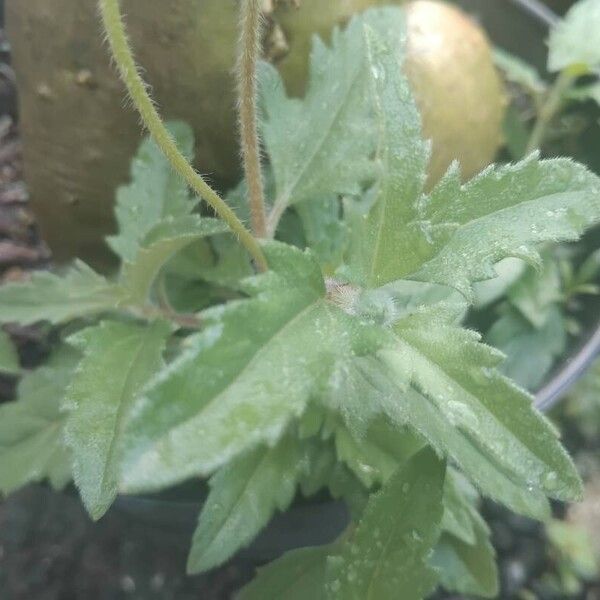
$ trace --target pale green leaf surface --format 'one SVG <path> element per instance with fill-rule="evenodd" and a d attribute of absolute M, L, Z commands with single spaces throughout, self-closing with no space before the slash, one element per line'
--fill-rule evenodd
<path fill-rule="evenodd" d="M 426 449 L 411 459 L 392 476 L 382 490 L 371 498 L 357 527 L 343 543 L 339 553 L 328 559 L 327 578 L 327 598 L 331 600 L 396 600 L 400 597 L 404 600 L 420 600 L 433 590 L 437 582 L 436 574 L 427 564 L 427 558 L 439 535 L 445 467 L 431 449 Z"/>
<path fill-rule="evenodd" d="M 461 185 L 458 172 L 451 169 L 430 195 L 422 199 L 420 211 L 423 225 L 430 243 L 428 253 L 421 253 L 401 276 L 452 286 L 470 298 L 472 294 L 471 282 L 494 277 L 493 265 L 509 255 L 538 263 L 540 258 L 535 246 L 546 241 L 576 240 L 585 228 L 593 225 L 600 220 L 600 180 L 583 166 L 566 159 L 539 160 L 533 155 L 520 163 L 497 168 L 491 166 L 466 184 Z"/>
<path fill-rule="evenodd" d="M 325 600 L 325 576 L 327 556 L 335 550 L 333 546 L 321 546 L 323 547 L 305 548 L 292 551 L 259 570 L 255 579 L 243 589 L 236 600 Z"/>
<path fill-rule="evenodd" d="M 363 30 L 365 24 L 388 33 L 391 40 L 392 32 L 399 39 L 403 38 L 404 22 L 403 12 L 398 9 L 389 8 L 369 11 L 353 19 L 344 31 L 334 30 L 330 49 L 316 37 L 313 46 L 308 90 L 304 100 L 286 98 L 282 81 L 274 68 L 265 64 L 261 70 L 261 87 L 264 118 L 262 128 L 265 145 L 269 155 L 275 181 L 276 193 L 275 205 L 283 207 L 313 198 L 346 193 L 353 194 L 360 191 L 360 184 L 373 176 L 372 153 L 375 147 L 375 131 L 369 116 L 372 106 L 369 91 L 370 68 L 367 64 Z"/>
<path fill-rule="evenodd" d="M 473 522 L 477 514 L 474 503 L 478 497 L 477 492 L 473 489 L 464 476 L 450 466 L 447 471 L 444 489 L 444 512 L 441 526 L 443 531 L 448 533 L 468 544 L 475 544 L 476 538 Z"/>
<path fill-rule="evenodd" d="M 226 227 L 220 220 L 209 218 L 204 218 L 197 215 L 189 215 L 178 219 L 166 219 L 154 227 L 150 231 L 141 243 L 133 261 L 124 263 L 121 282 L 127 293 L 126 302 L 141 304 L 146 302 L 152 285 L 161 270 L 176 254 L 187 246 L 202 238 L 226 232 Z"/>
<path fill-rule="evenodd" d="M 68 413 L 65 436 L 74 458 L 74 478 L 86 508 L 94 519 L 101 518 L 116 497 L 121 454 L 126 430 L 125 425 L 134 401 L 150 379 L 163 364 L 162 355 L 166 339 L 170 331 L 169 325 L 163 322 L 142 326 L 105 321 L 97 326 L 83 330 L 69 340 L 84 353 L 68 391 L 64 406 Z"/>
<path fill-rule="evenodd" d="M 47 321 L 53 324 L 59 324 L 76 318 L 83 317 L 115 309 L 119 304 L 123 296 L 121 289 L 96 273 L 82 262 L 76 261 L 63 277 L 45 271 L 34 273 L 29 281 L 6 284 L 0 287 L 0 322 L 15 322 L 26 325 L 41 321 Z"/>
<path fill-rule="evenodd" d="M 480 343 L 478 334 L 438 322 L 434 328 L 414 318 L 397 324 L 396 329 L 399 343 L 397 355 L 385 359 L 394 370 L 400 361 L 403 377 L 408 367 L 412 385 L 438 409 L 453 427 L 494 464 L 500 472 L 507 474 L 526 489 L 537 490 L 557 499 L 574 500 L 581 494 L 581 481 L 570 459 L 544 417 L 533 408 L 531 397 L 509 381 L 496 370 L 503 357 L 491 348 Z M 409 409 L 406 418 L 413 418 Z"/>
<path fill-rule="evenodd" d="M 188 215 L 194 206 L 186 183 L 171 167 L 167 159 L 154 142 L 148 137 L 142 143 L 131 165 L 131 183 L 118 189 L 115 212 L 120 233 L 107 240 L 112 249 L 125 261 L 133 261 L 143 240 L 152 229 L 166 218 L 180 218 Z M 181 152 L 189 159 L 193 158 L 194 139 L 192 130 L 187 124 L 180 122 L 173 122 L 168 124 L 169 129 Z"/>
<path fill-rule="evenodd" d="M 486 335 L 486 341 L 503 352 L 507 357 L 501 367 L 503 373 L 518 384 L 531 391 L 537 391 L 558 359 L 562 356 L 567 346 L 568 338 L 565 318 L 558 306 L 554 306 L 548 313 L 546 321 L 539 327 L 534 326 L 515 310 L 509 310 L 496 321 Z"/>
<path fill-rule="evenodd" d="M 531 398 L 498 373 L 497 368 L 503 357 L 498 352 L 479 343 L 476 334 L 459 328 L 446 316 L 437 319 L 424 312 L 408 315 L 396 325 L 396 336 L 389 339 L 386 348 L 371 356 L 357 357 L 335 368 L 323 400 L 329 408 L 340 414 L 353 434 L 360 439 L 373 419 L 383 412 L 398 425 L 411 427 L 434 447 L 454 460 L 483 493 L 507 505 L 517 512 L 540 518 L 547 516 L 548 507 L 544 495 L 562 498 L 578 497 L 581 487 L 576 471 L 545 419 L 533 409 Z"/>
<path fill-rule="evenodd" d="M 401 55 L 397 46 L 389 47 L 371 30 L 366 31 L 370 79 L 379 133 L 377 160 L 380 174 L 378 182 L 368 201 L 369 209 L 366 213 L 363 205 L 348 203 L 349 217 L 354 239 L 349 258 L 353 276 L 371 287 L 377 287 L 401 277 L 402 261 L 412 254 L 418 253 L 418 246 L 423 244 L 423 231 L 418 225 L 417 202 L 425 182 L 429 151 L 428 144 L 422 141 L 420 116 L 410 90 L 409 84 L 401 69 Z"/>
<path fill-rule="evenodd" d="M 197 475 L 207 475 L 228 462 L 236 455 L 261 443 L 275 444 L 291 420 L 303 414 L 309 400 L 326 380 L 336 358 L 369 351 L 377 341 L 372 338 L 371 328 L 356 321 L 326 300 L 324 281 L 317 263 L 308 255 L 297 249 L 278 243 L 267 243 L 265 250 L 272 271 L 247 280 L 245 287 L 251 298 L 211 309 L 201 315 L 206 325 L 203 332 L 188 339 L 184 353 L 158 376 L 144 397 L 138 401 L 129 436 L 131 442 L 123 475 L 122 487 L 127 490 L 156 489 Z"/>
<path fill-rule="evenodd" d="M 370 424 L 364 435 L 359 437 L 352 434 L 346 427 L 340 426 L 335 430 L 335 443 L 338 460 L 345 463 L 366 488 L 371 488 L 375 485 L 385 483 L 398 468 L 402 464 L 423 447 L 423 442 L 408 429 L 403 430 L 392 426 L 385 419 L 377 419 Z"/>
<path fill-rule="evenodd" d="M 579 0 L 568 12 L 564 18 L 552 29 L 548 42 L 549 50 L 548 69 L 553 72 L 560 71 L 570 68 L 585 72 L 590 70 L 600 65 L 600 0 Z"/>
<path fill-rule="evenodd" d="M 307 245 L 312 250 L 326 274 L 333 274 L 338 266 L 342 263 L 344 253 L 347 245 L 349 232 L 346 223 L 340 218 L 341 208 L 340 201 L 335 197 L 320 197 L 311 199 L 295 207 L 303 226 Z"/>
<path fill-rule="evenodd" d="M 495 552 L 489 538 L 489 529 L 481 517 L 475 514 L 472 521 L 475 538 L 472 543 L 468 543 L 448 533 L 443 534 L 431 557 L 430 564 L 438 571 L 441 585 L 448 591 L 466 595 L 475 595 L 480 597 L 493 598 L 497 597 L 498 591 L 498 577 Z"/>
<path fill-rule="evenodd" d="M 59 489 L 65 486 L 71 479 L 71 456 L 63 441 L 64 424 L 66 415 L 59 410 L 68 384 L 77 364 L 77 355 L 70 349 L 63 349 L 52 355 L 47 364 L 25 375 L 18 385 L 17 400 L 0 406 L 0 492 L 8 494 L 31 482 L 37 482 L 48 479 L 54 488 Z"/>
<path fill-rule="evenodd" d="M 385 414 L 397 425 L 410 427 L 440 452 L 453 459 L 484 494 L 505 504 L 517 512 L 541 519 L 549 515 L 549 508 L 543 494 L 534 489 L 530 491 L 520 482 L 516 483 L 498 467 L 495 461 L 480 449 L 476 442 L 455 426 L 430 398 L 409 387 L 410 373 L 398 373 L 398 363 L 394 365 L 393 373 L 378 357 L 364 357 L 353 360 L 332 384 L 325 400 L 332 408 L 338 405 L 349 428 L 359 439 L 363 436 L 369 421 L 381 413 Z M 406 359 L 401 355 L 399 365 Z M 370 398 L 370 402 L 365 402 L 365 398 Z"/>
<path fill-rule="evenodd" d="M 16 350 L 9 335 L 0 328 L 0 373 L 12 374 L 16 374 L 20 371 L 19 358 Z"/>
<path fill-rule="evenodd" d="M 224 563 L 240 549 L 249 544 L 268 522 L 275 512 L 286 510 L 294 498 L 299 480 L 305 473 L 308 466 L 308 458 L 303 443 L 288 435 L 272 448 L 262 447 L 240 456 L 217 472 L 210 481 L 211 490 L 200 515 L 198 526 L 194 534 L 188 562 L 188 573 L 197 573 L 211 569 Z"/>
<path fill-rule="evenodd" d="M 582 166 L 567 159 L 539 160 L 536 154 L 519 163 L 502 167 L 489 167 L 466 184 L 462 184 L 458 164 L 454 164 L 430 194 L 422 194 L 428 155 L 427 146 L 421 141 L 420 122 L 408 85 L 397 67 L 398 57 L 372 32 L 368 34 L 377 119 L 380 133 L 378 157 L 382 167 L 378 182 L 361 201 L 347 202 L 347 211 L 352 233 L 349 255 L 350 277 L 370 287 L 378 287 L 394 280 L 405 278 L 452 286 L 471 299 L 473 282 L 494 277 L 494 264 L 509 256 L 521 257 L 531 262 L 540 261 L 535 245 L 545 241 L 576 240 L 583 230 L 600 221 L 600 179 Z"/>
<path fill-rule="evenodd" d="M 542 266 L 538 269 L 529 268 L 524 274 L 508 291 L 507 295 L 510 302 L 534 327 L 541 328 L 555 313 L 558 304 L 562 304 L 564 298 L 563 285 L 558 263 L 550 254 L 544 254 Z"/>

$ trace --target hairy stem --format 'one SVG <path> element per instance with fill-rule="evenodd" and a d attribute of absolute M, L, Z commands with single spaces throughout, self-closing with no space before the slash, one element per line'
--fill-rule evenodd
<path fill-rule="evenodd" d="M 526 155 L 536 150 L 541 148 L 545 140 L 548 127 L 559 112 L 563 106 L 565 93 L 572 85 L 575 79 L 573 75 L 565 71 L 560 74 L 552 86 L 545 101 L 543 102 L 528 142 L 526 149 Z"/>
<path fill-rule="evenodd" d="M 257 109 L 257 83 L 256 70 L 261 47 L 261 15 L 260 0 L 243 0 L 241 6 L 240 38 L 237 71 L 239 102 L 239 124 L 241 143 L 241 151 L 246 179 L 248 186 L 252 228 L 257 237 L 266 237 L 267 231 L 263 180 L 260 159 L 260 145 L 258 132 Z"/>
<path fill-rule="evenodd" d="M 178 149 L 176 144 L 161 118 L 147 90 L 146 84 L 141 77 L 133 56 L 120 10 L 119 0 L 99 0 L 100 12 L 113 57 L 133 103 L 140 115 L 143 123 L 176 172 L 182 176 L 194 191 L 208 203 L 222 220 L 230 227 L 253 258 L 259 270 L 264 271 L 268 269 L 266 259 L 258 241 L 236 216 L 234 212 L 194 169 Z"/>

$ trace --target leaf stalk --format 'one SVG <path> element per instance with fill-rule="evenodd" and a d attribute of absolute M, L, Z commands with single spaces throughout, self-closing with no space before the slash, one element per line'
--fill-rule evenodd
<path fill-rule="evenodd" d="M 102 21 L 115 63 L 135 107 L 139 113 L 143 123 L 158 146 L 167 158 L 175 171 L 189 184 L 191 188 L 211 206 L 216 213 L 230 228 L 255 261 L 257 268 L 261 271 L 266 271 L 268 267 L 266 259 L 259 242 L 237 217 L 235 213 L 216 192 L 205 181 L 181 153 L 159 114 L 136 65 L 120 9 L 119 0 L 99 0 L 99 7 Z"/>
<path fill-rule="evenodd" d="M 565 94 L 572 85 L 575 80 L 575 76 L 567 70 L 560 73 L 556 79 L 549 92 L 545 101 L 542 105 L 530 136 L 526 149 L 526 155 L 530 154 L 536 150 L 540 149 L 543 144 L 546 137 L 548 127 L 563 106 L 564 102 Z"/>
<path fill-rule="evenodd" d="M 267 237 L 267 223 L 265 207 L 264 192 L 260 155 L 260 143 L 258 131 L 257 104 L 258 89 L 257 84 L 257 65 L 261 49 L 261 42 L 262 20 L 260 0 L 243 0 L 240 9 L 240 36 L 237 67 L 239 126 L 242 158 L 248 189 L 252 228 L 255 235 L 261 238 Z"/>

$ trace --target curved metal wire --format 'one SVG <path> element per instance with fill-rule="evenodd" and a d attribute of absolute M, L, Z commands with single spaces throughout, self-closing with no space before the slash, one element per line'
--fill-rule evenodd
<path fill-rule="evenodd" d="M 541 1 L 537 0 L 509 0 L 513 3 L 547 26 L 552 27 L 557 24 L 560 19 L 556 13 Z"/>

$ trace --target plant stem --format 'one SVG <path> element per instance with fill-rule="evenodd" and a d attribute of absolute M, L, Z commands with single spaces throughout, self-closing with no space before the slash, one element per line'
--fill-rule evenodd
<path fill-rule="evenodd" d="M 243 0 L 241 4 L 240 38 L 237 68 L 239 103 L 239 124 L 241 143 L 241 150 L 246 180 L 248 185 L 252 227 L 255 235 L 262 238 L 266 237 L 267 231 L 263 181 L 260 158 L 260 145 L 258 131 L 257 108 L 257 81 L 256 70 L 261 47 L 261 15 L 260 0 Z"/>
<path fill-rule="evenodd" d="M 570 88 L 576 78 L 568 71 L 563 71 L 556 79 L 549 92 L 547 97 L 540 110 L 528 142 L 526 149 L 526 156 L 536 150 L 541 148 L 545 139 L 547 132 L 547 128 L 563 106 L 565 93 Z"/>
<path fill-rule="evenodd" d="M 242 223 L 233 211 L 194 169 L 178 149 L 176 144 L 163 122 L 149 94 L 135 62 L 120 10 L 119 0 L 99 0 L 100 12 L 113 57 L 134 105 L 141 117 L 143 123 L 176 172 L 182 176 L 194 191 L 208 203 L 222 220 L 230 227 L 253 258 L 259 270 L 264 271 L 268 269 L 266 259 L 258 241 Z"/>

